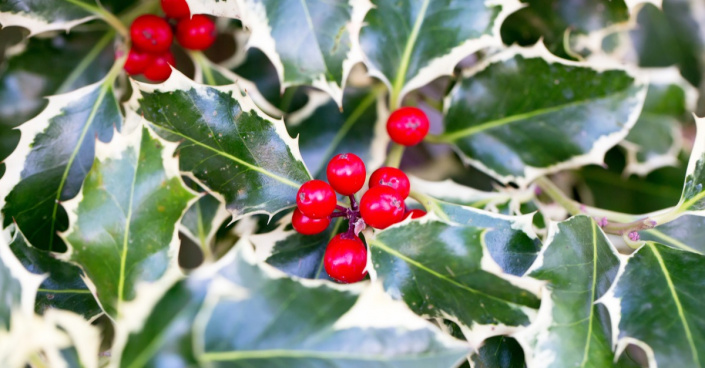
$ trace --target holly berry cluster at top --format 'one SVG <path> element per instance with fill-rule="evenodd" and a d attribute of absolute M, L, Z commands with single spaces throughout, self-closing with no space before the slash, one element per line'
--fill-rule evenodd
<path fill-rule="evenodd" d="M 366 169 L 362 160 L 353 153 L 337 154 L 329 161 L 326 172 L 328 183 L 321 180 L 311 180 L 303 184 L 298 191 L 296 200 L 297 206 L 292 215 L 292 225 L 297 232 L 306 235 L 313 235 L 323 232 L 329 225 L 332 217 L 345 217 L 348 221 L 348 230 L 333 237 L 328 244 L 324 256 L 324 268 L 330 277 L 340 282 L 351 283 L 362 280 L 366 274 L 367 252 L 366 246 L 358 236 L 364 225 L 379 229 L 384 229 L 409 217 L 416 218 L 423 216 L 427 213 L 417 209 L 407 211 L 404 201 L 410 195 L 410 183 L 408 177 L 402 170 L 392 167 L 382 167 L 373 172 L 369 179 L 369 189 L 362 195 L 359 205 L 354 195 L 364 187 L 366 176 Z M 387 130 L 392 140 L 397 144 L 408 145 L 418 144 L 429 131 L 429 122 L 424 112 L 414 107 L 403 107 L 391 114 L 387 122 Z M 337 193 L 350 198 L 350 208 L 337 205 Z"/>
<path fill-rule="evenodd" d="M 174 32 L 169 21 L 175 21 L 175 32 L 178 43 L 184 48 L 190 50 L 204 50 L 208 48 L 214 43 L 217 33 L 214 22 L 208 17 L 204 15 L 191 15 L 186 0 L 161 0 L 161 6 L 167 19 L 151 14 L 141 15 L 133 21 L 130 27 L 130 36 L 132 44 L 123 69 L 130 75 L 143 74 L 149 80 L 156 82 L 163 82 L 171 75 L 171 65 L 175 65 L 175 59 L 170 50 L 174 36 Z"/>

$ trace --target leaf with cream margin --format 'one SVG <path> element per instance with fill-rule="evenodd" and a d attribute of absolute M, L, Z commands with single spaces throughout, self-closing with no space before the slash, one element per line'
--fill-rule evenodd
<path fill-rule="evenodd" d="M 32 274 L 24 268 L 22 264 L 13 254 L 9 244 L 4 236 L 0 236 L 0 293 L 3 297 L 0 301 L 0 338 L 2 338 L 2 330 L 10 331 L 14 328 L 12 324 L 13 319 L 17 316 L 30 316 L 34 314 L 35 297 L 40 284 L 44 281 L 44 276 Z"/>
<path fill-rule="evenodd" d="M 694 141 L 695 143 L 692 150 L 686 173 L 685 182 L 681 198 L 677 206 L 677 211 L 682 212 L 688 211 L 689 212 L 701 211 L 705 210 L 705 188 L 702 187 L 705 185 L 705 118 L 700 118 L 696 117 L 697 133 Z"/>
<path fill-rule="evenodd" d="M 503 272 L 517 276 L 522 276 L 529 268 L 536 258 L 541 248 L 541 243 L 534 231 L 532 226 L 533 214 L 518 216 L 508 216 L 466 206 L 445 202 L 426 195 L 417 195 L 418 199 L 424 207 L 446 222 L 451 222 L 475 227 L 486 231 L 483 235 L 483 243 L 492 260 L 497 263 Z"/>
<path fill-rule="evenodd" d="M 323 93 L 314 91 L 309 92 L 309 102 L 301 109 L 287 116 L 286 121 L 291 136 L 298 136 L 299 146 L 302 156 L 315 177 L 326 180 L 326 165 L 333 156 L 342 153 L 353 153 L 362 159 L 365 164 L 368 174 L 383 164 L 389 139 L 386 129 L 386 118 L 388 114 L 381 89 L 374 88 L 347 88 L 344 98 L 341 111 L 336 102 Z"/>
<path fill-rule="evenodd" d="M 520 7 L 519 1 L 489 2 L 481 0 L 444 0 L 440 1 L 422 0 L 375 0 L 365 17 L 359 40 L 370 74 L 384 82 L 389 88 L 391 92 L 390 102 L 392 106 L 400 106 L 403 98 L 409 91 L 419 88 L 441 76 L 451 74 L 456 64 L 466 57 L 481 49 L 489 47 L 500 47 L 499 27 L 506 16 Z"/>
<path fill-rule="evenodd" d="M 368 266 L 372 280 L 380 280 L 388 294 L 398 300 L 402 300 L 418 315 L 448 319 L 458 324 L 473 347 L 477 347 L 487 337 L 514 332 L 529 325 L 541 302 L 538 296 L 539 284 L 533 280 L 504 274 L 487 254 L 485 240 L 488 231 L 479 227 L 442 222 L 430 213 L 422 218 L 414 220 L 407 220 L 366 238 L 370 251 L 371 266 Z"/>
<path fill-rule="evenodd" d="M 625 174 L 635 174 L 643 176 L 656 169 L 666 166 L 675 166 L 679 164 L 678 156 L 682 149 L 683 144 L 681 124 L 686 121 L 689 111 L 694 111 L 697 98 L 697 90 L 681 77 L 677 69 L 673 67 L 648 71 L 650 83 L 642 111 L 636 124 L 630 131 L 622 145 L 627 151 L 627 165 L 624 170 Z"/>
<path fill-rule="evenodd" d="M 0 205 L 4 219 L 3 226 L 7 227 L 14 221 L 32 245 L 38 248 L 53 251 L 63 251 L 65 246 L 56 232 L 66 230 L 68 218 L 63 203 L 76 196 L 93 164 L 96 141 L 109 142 L 114 134 L 115 127 L 121 127 L 123 119 L 113 89 L 113 82 L 116 75 L 121 72 L 121 66 L 116 64 L 106 78 L 99 82 L 68 93 L 50 97 L 48 106 L 36 117 L 19 127 L 21 137 L 17 148 L 5 161 L 7 171 L 0 181 Z"/>
<path fill-rule="evenodd" d="M 675 248 L 691 251 L 696 253 L 705 254 L 705 242 L 702 241 L 705 239 L 705 213 L 700 212 L 699 214 L 690 213 L 682 215 L 676 219 L 651 229 L 643 230 L 639 232 L 641 240 L 652 241 Z"/>
<path fill-rule="evenodd" d="M 102 313 L 102 310 L 95 300 L 90 290 L 82 279 L 83 273 L 79 267 L 56 258 L 55 254 L 33 247 L 27 243 L 22 231 L 16 230 L 14 240 L 9 244 L 14 254 L 28 271 L 38 275 L 42 275 L 46 277 L 38 289 L 34 309 L 36 313 L 41 314 L 50 309 L 61 309 L 80 314 L 87 319 L 91 319 Z"/>
<path fill-rule="evenodd" d="M 231 212 L 236 220 L 246 215 L 261 213 L 272 215 L 294 205 L 298 188 L 311 177 L 301 158 L 296 140 L 290 138 L 282 121 L 273 120 L 262 113 L 244 91 L 236 85 L 217 87 L 204 86 L 195 83 L 178 72 L 174 72 L 166 83 L 158 85 L 150 85 L 134 82 L 133 87 L 138 91 L 128 105 L 152 124 L 160 135 L 170 141 L 180 142 L 177 151 L 181 171 L 190 173 L 226 204 L 226 209 Z"/>
<path fill-rule="evenodd" d="M 617 252 L 594 220 L 589 217 L 580 215 L 559 223 L 550 223 L 547 244 L 536 263 L 528 273 L 530 277 L 546 281 L 546 292 L 537 319 L 537 323 L 521 333 L 524 344 L 532 347 L 528 361 L 528 366 L 545 367 L 566 367 L 573 366 L 602 368 L 614 366 L 615 355 L 613 349 L 611 324 L 605 306 L 597 302 L 607 291 L 615 280 L 621 263 Z"/>
<path fill-rule="evenodd" d="M 638 77 L 617 66 L 602 65 L 597 70 L 590 64 L 566 61 L 550 54 L 542 43 L 530 48 L 512 47 L 465 72 L 461 81 L 453 88 L 446 101 L 445 132 L 439 136 L 432 137 L 433 141 L 451 143 L 465 163 L 471 164 L 503 183 L 514 182 L 524 187 L 537 177 L 562 170 L 590 164 L 601 164 L 606 152 L 625 137 L 638 118 L 646 92 L 646 87 Z"/>
<path fill-rule="evenodd" d="M 133 130 L 129 135 L 117 134 L 111 144 L 99 144 L 96 151 L 96 161 L 79 196 L 65 203 L 69 213 L 71 226 L 62 236 L 70 246 L 70 250 L 63 258 L 78 264 L 84 271 L 90 287 L 104 311 L 113 319 L 120 317 L 122 304 L 135 298 L 135 285 L 139 282 L 155 282 L 170 273 L 179 272 L 176 259 L 178 248 L 177 225 L 190 201 L 196 197 L 181 182 L 176 159 L 172 156 L 177 145 L 161 141 L 145 127 Z"/>
<path fill-rule="evenodd" d="M 705 256 L 668 247 L 657 243 L 648 242 L 630 256 L 615 285 L 604 299 L 614 324 L 618 326 L 617 352 L 622 352 L 628 344 L 635 344 L 644 350 L 650 367 L 702 367 L 705 354 L 705 320 L 701 317 L 705 302 L 702 297 L 705 292 Z"/>
<path fill-rule="evenodd" d="M 401 303 L 393 301 L 376 285 L 359 284 L 342 287 L 329 282 L 291 279 L 265 263 L 257 263 L 249 242 L 244 238 L 225 256 L 214 265 L 201 268 L 187 279 L 176 284 L 162 298 L 145 321 L 143 329 L 130 335 L 121 354 L 120 367 L 154 367 L 166 364 L 206 364 L 213 367 L 232 366 L 264 367 L 287 366 L 326 367 L 373 367 L 398 368 L 453 367 L 470 351 L 467 345 L 444 334 L 433 325 L 414 315 Z"/>
<path fill-rule="evenodd" d="M 189 5 L 208 13 L 216 15 L 224 15 L 240 19 L 251 32 L 247 47 L 256 47 L 266 54 L 275 67 L 281 83 L 281 91 L 291 86 L 300 85 L 312 85 L 330 94 L 338 105 L 342 105 L 343 92 L 347 78 L 353 66 L 362 59 L 357 40 L 363 17 L 369 7 L 369 1 L 333 1 L 309 0 L 284 2 L 273 0 L 237 0 L 231 10 L 220 9 L 223 5 L 217 0 L 190 0 Z"/>

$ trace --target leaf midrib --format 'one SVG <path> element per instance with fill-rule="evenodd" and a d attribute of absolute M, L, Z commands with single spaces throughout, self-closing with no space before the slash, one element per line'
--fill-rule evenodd
<path fill-rule="evenodd" d="M 653 243 L 649 242 L 647 244 L 657 260 L 666 280 L 670 292 L 672 296 L 677 309 L 678 315 L 686 335 L 692 355 L 693 359 L 697 366 L 700 366 L 698 353 L 688 324 L 684 314 L 683 308 L 671 278 L 670 274 L 660 253 Z"/>
<path fill-rule="evenodd" d="M 138 151 L 135 156 L 135 168 L 130 190 L 128 206 L 123 237 L 123 243 L 121 253 L 121 258 L 118 291 L 118 315 L 120 312 L 120 305 L 124 299 L 125 278 L 129 239 L 129 234 L 133 209 L 134 191 L 139 170 L 139 159 L 141 152 L 141 148 L 139 153 Z"/>
<path fill-rule="evenodd" d="M 584 351 L 584 356 L 580 366 L 582 368 L 587 364 L 588 360 L 589 352 L 593 330 L 593 321 L 594 317 L 596 286 L 597 282 L 597 234 L 595 221 L 590 221 L 591 225 L 592 233 L 593 257 L 593 268 L 592 281 L 590 305 L 590 313 L 588 319 L 588 330 L 586 339 L 586 343 Z"/>
<path fill-rule="evenodd" d="M 397 107 L 399 101 L 397 101 L 404 85 L 409 65 L 409 61 L 420 32 L 420 29 L 423 23 L 430 1 L 431 0 L 424 0 L 422 7 L 416 18 L 411 32 L 405 44 L 405 47 L 402 56 L 401 62 L 393 83 L 392 92 L 390 100 L 392 107 Z"/>
<path fill-rule="evenodd" d="M 675 246 L 684 250 L 699 254 L 703 254 L 703 253 L 691 247 L 679 240 L 657 229 L 649 229 L 644 232 L 651 234 L 660 239 L 667 242 L 671 243 Z"/>

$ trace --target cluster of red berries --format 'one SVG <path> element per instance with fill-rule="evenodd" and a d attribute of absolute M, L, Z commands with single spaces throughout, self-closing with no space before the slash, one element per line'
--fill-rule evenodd
<path fill-rule="evenodd" d="M 366 169 L 362 159 L 351 153 L 337 155 L 329 161 L 326 172 L 328 183 L 321 180 L 312 180 L 303 184 L 298 191 L 296 200 L 297 206 L 292 216 L 292 224 L 295 230 L 302 234 L 311 235 L 325 231 L 333 217 L 346 217 L 349 224 L 348 231 L 337 235 L 329 241 L 324 257 L 324 268 L 331 278 L 341 282 L 350 283 L 362 280 L 366 276 L 367 251 L 366 246 L 357 235 L 364 224 L 378 229 L 383 229 L 401 221 L 409 215 L 415 218 L 425 215 L 425 211 L 415 210 L 407 212 L 404 202 L 410 192 L 410 184 L 408 178 L 401 170 L 391 167 L 383 167 L 372 173 L 369 182 L 369 188 L 363 195 L 358 206 L 355 195 L 364 185 L 366 178 Z M 336 192 L 350 198 L 350 208 L 338 205 Z"/>
<path fill-rule="evenodd" d="M 170 50 L 174 37 L 174 33 L 168 19 L 176 20 L 176 38 L 180 45 L 186 49 L 193 50 L 205 50 L 212 45 L 216 37 L 216 30 L 214 22 L 205 15 L 191 15 L 186 0 L 161 0 L 161 5 L 167 19 L 158 16 L 149 14 L 138 16 L 131 25 L 129 34 L 133 43 L 124 66 L 125 71 L 131 75 L 144 74 L 145 78 L 159 83 L 169 78 L 171 72 L 171 65 L 175 65 L 175 59 Z"/>

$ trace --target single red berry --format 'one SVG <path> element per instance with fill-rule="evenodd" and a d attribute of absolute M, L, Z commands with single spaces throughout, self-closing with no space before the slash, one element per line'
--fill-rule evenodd
<path fill-rule="evenodd" d="M 301 186 L 297 194 L 297 205 L 303 214 L 311 218 L 318 219 L 326 217 L 332 214 L 336 207 L 337 201 L 335 193 L 329 184 L 320 180 L 310 180 Z"/>
<path fill-rule="evenodd" d="M 406 174 L 400 169 L 392 167 L 381 167 L 373 172 L 369 181 L 369 187 L 371 188 L 382 185 L 388 186 L 399 192 L 403 199 L 407 198 L 410 192 L 410 183 Z"/>
<path fill-rule="evenodd" d="M 424 216 L 428 213 L 427 212 L 419 209 L 412 209 L 412 210 L 405 213 L 404 218 L 405 219 L 409 217 L 410 215 L 412 219 L 414 219 L 419 218 Z"/>
<path fill-rule="evenodd" d="M 429 130 L 429 121 L 425 113 L 420 109 L 413 107 L 402 107 L 393 112 L 389 117 L 387 123 L 387 131 L 392 141 L 398 144 L 406 146 L 412 146 L 420 143 L 427 134 Z"/>
<path fill-rule="evenodd" d="M 327 166 L 327 179 L 335 191 L 343 195 L 350 195 L 354 194 L 361 189 L 364 184 L 366 177 L 366 171 L 364 163 L 357 155 L 350 153 L 336 155 L 330 160 Z"/>
<path fill-rule="evenodd" d="M 141 74 L 153 63 L 154 59 L 154 55 L 137 49 L 133 47 L 130 50 L 124 65 L 124 69 L 128 74 L 133 75 Z"/>
<path fill-rule="evenodd" d="M 318 219 L 308 217 L 304 215 L 298 208 L 294 210 L 292 217 L 292 224 L 295 230 L 299 233 L 306 235 L 314 235 L 323 232 L 327 228 L 330 223 L 330 218 L 326 217 Z"/>
<path fill-rule="evenodd" d="M 150 65 L 144 72 L 144 76 L 149 80 L 156 82 L 162 82 L 168 79 L 171 74 L 172 70 L 170 65 L 175 65 L 175 60 L 173 55 L 170 51 L 166 53 L 162 54 L 155 57 Z"/>
<path fill-rule="evenodd" d="M 362 197 L 360 203 L 360 214 L 367 225 L 379 229 L 383 229 L 387 227 L 403 220 L 405 209 L 404 201 L 400 193 L 388 186 L 376 186 L 368 190 Z"/>
<path fill-rule="evenodd" d="M 363 242 L 357 236 L 343 233 L 335 236 L 328 244 L 324 257 L 324 266 L 326 271 L 330 277 L 340 282 L 347 283 L 352 283 L 360 281 L 364 278 L 367 273 L 365 269 L 367 261 L 367 250 Z"/>
<path fill-rule="evenodd" d="M 161 6 L 166 16 L 172 18 L 182 18 L 190 16 L 190 10 L 186 0 L 161 0 Z"/>
<path fill-rule="evenodd" d="M 133 45 L 146 52 L 158 54 L 168 51 L 173 41 L 173 34 L 170 26 L 164 19 L 154 15 L 147 14 L 140 16 L 134 20 L 130 28 L 130 34 Z"/>
<path fill-rule="evenodd" d="M 177 26 L 177 41 L 185 48 L 191 50 L 204 50 L 208 48 L 214 43 L 217 33 L 214 22 L 211 19 L 204 15 L 195 15 L 190 18 L 184 18 L 180 20 Z"/>

